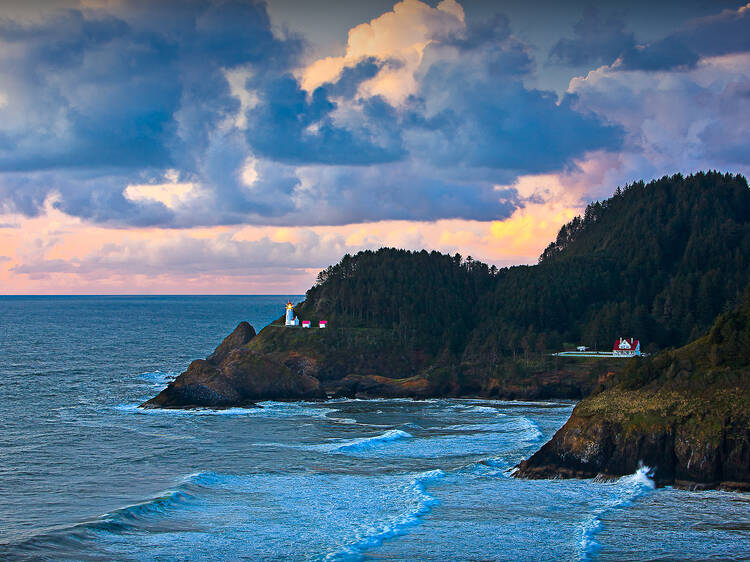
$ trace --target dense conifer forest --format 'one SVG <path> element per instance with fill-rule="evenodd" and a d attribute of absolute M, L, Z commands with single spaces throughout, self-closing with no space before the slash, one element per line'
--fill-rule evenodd
<path fill-rule="evenodd" d="M 618 336 L 637 337 L 647 351 L 683 345 L 707 332 L 718 315 L 737 306 L 750 279 L 750 190 L 743 176 L 712 172 L 665 177 L 647 184 L 640 181 L 618 189 L 610 199 L 590 204 L 584 213 L 561 228 L 556 240 L 544 250 L 537 265 L 496 269 L 469 257 L 449 256 L 434 252 L 412 252 L 390 248 L 349 255 L 322 272 L 297 311 L 304 318 L 326 318 L 353 328 L 383 328 L 392 330 L 401 346 L 468 362 L 497 363 L 499 359 L 561 349 L 564 345 L 581 344 L 608 351 Z"/>
<path fill-rule="evenodd" d="M 387 248 L 345 256 L 340 262 L 322 271 L 295 311 L 299 318 L 312 321 L 329 320 L 326 330 L 285 328 L 282 317 L 256 335 L 249 326 L 241 326 L 221 345 L 233 350 L 223 361 L 197 361 L 151 403 L 159 405 L 230 405 L 261 399 L 332 396 L 391 397 L 474 396 L 529 399 L 595 397 L 615 385 L 645 384 L 664 369 L 657 368 L 672 351 L 709 333 L 715 361 L 730 361 L 747 350 L 746 316 L 733 315 L 750 280 L 750 190 L 744 177 L 710 172 L 684 177 L 680 175 L 618 188 L 613 198 L 589 205 L 584 214 L 562 227 L 556 240 L 545 249 L 536 265 L 496 269 L 469 257 Z M 641 369 L 641 363 L 614 358 L 566 357 L 549 353 L 581 344 L 610 351 L 617 336 L 639 338 L 645 352 L 663 351 Z"/>

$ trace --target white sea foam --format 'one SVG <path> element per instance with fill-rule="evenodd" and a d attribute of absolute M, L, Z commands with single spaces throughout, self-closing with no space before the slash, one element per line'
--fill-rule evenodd
<path fill-rule="evenodd" d="M 137 375 L 142 379 L 155 387 L 165 387 L 177 377 L 177 373 L 173 371 L 164 372 L 160 371 L 154 371 L 152 372 L 145 372 Z"/>
<path fill-rule="evenodd" d="M 512 466 L 506 459 L 499 457 L 490 457 L 480 461 L 471 463 L 458 469 L 456 473 L 463 474 L 469 474 L 482 477 L 508 477 L 513 469 Z"/>
<path fill-rule="evenodd" d="M 398 429 L 391 429 L 379 435 L 368 437 L 360 438 L 337 444 L 332 446 L 326 445 L 331 452 L 343 452 L 345 453 L 366 451 L 374 448 L 379 447 L 394 441 L 413 438 L 413 435 Z"/>
<path fill-rule="evenodd" d="M 488 406 L 472 406 L 468 408 L 470 412 L 477 413 L 487 413 L 495 415 L 504 415 L 503 413 L 499 412 L 497 408 Z"/>
<path fill-rule="evenodd" d="M 68 541 L 77 542 L 91 536 L 92 531 L 101 537 L 101 533 L 118 535 L 130 533 L 135 528 L 158 519 L 167 518 L 174 512 L 189 506 L 197 499 L 193 492 L 194 484 L 200 485 L 200 479 L 209 473 L 201 473 L 184 477 L 175 488 L 163 492 L 156 496 L 141 502 L 132 504 L 109 512 L 90 520 L 67 527 L 60 527 L 54 528 L 47 533 L 42 533 L 31 537 L 22 544 L 32 552 L 37 549 L 48 552 L 50 547 L 55 547 Z"/>
<path fill-rule="evenodd" d="M 436 498 L 427 493 L 425 486 L 445 477 L 446 473 L 439 469 L 414 474 L 397 493 L 409 498 L 408 505 L 409 509 L 405 513 L 383 522 L 369 526 L 353 537 L 351 541 L 340 549 L 325 556 L 325 560 L 339 561 L 344 560 L 361 559 L 366 550 L 377 547 L 387 539 L 407 533 L 410 528 L 420 523 L 421 518 L 440 502 Z"/>
<path fill-rule="evenodd" d="M 221 416 L 249 416 L 271 418 L 304 417 L 314 417 L 331 419 L 336 422 L 341 420 L 336 418 L 328 418 L 328 414 L 338 412 L 339 410 L 323 407 L 314 403 L 294 402 L 279 402 L 268 401 L 258 403 L 258 407 L 235 407 L 223 409 L 207 408 L 178 409 L 164 408 L 142 408 L 135 404 L 123 404 L 114 407 L 120 411 L 148 415 L 203 416 L 204 415 Z"/>
<path fill-rule="evenodd" d="M 533 442 L 539 440 L 543 435 L 538 425 L 530 419 L 524 416 L 519 417 L 514 419 L 512 423 L 520 434 L 520 439 L 521 439 L 527 442 Z"/>
<path fill-rule="evenodd" d="M 497 408 L 498 407 L 489 406 L 485 404 L 481 405 L 470 403 L 454 403 L 452 404 L 448 404 L 447 407 L 460 413 L 460 415 L 473 414 L 489 414 L 493 416 L 501 415 L 500 416 L 506 415 Z"/>
<path fill-rule="evenodd" d="M 594 537 L 603 529 L 602 516 L 610 510 L 629 506 L 637 498 L 655 489 L 654 481 L 651 479 L 652 471 L 649 467 L 641 466 L 634 474 L 622 477 L 614 483 L 603 485 L 615 487 L 615 493 L 613 498 L 606 502 L 599 508 L 594 510 L 591 515 L 581 526 L 581 538 L 579 544 L 581 560 L 587 560 L 594 559 L 601 546 Z"/>
<path fill-rule="evenodd" d="M 142 408 L 136 404 L 124 404 L 115 406 L 115 409 L 124 412 L 145 415 L 193 416 L 216 416 L 261 415 L 261 408 L 237 408 L 217 409 L 205 408 L 183 409 L 157 408 Z"/>
<path fill-rule="evenodd" d="M 362 424 L 358 422 L 355 418 L 339 417 L 327 416 L 332 422 L 339 423 L 347 425 L 362 425 L 366 426 L 371 424 Z"/>
<path fill-rule="evenodd" d="M 443 431 L 460 432 L 495 432 L 504 430 L 507 426 L 502 423 L 489 423 L 485 424 L 457 424 L 440 427 L 439 429 Z"/>
<path fill-rule="evenodd" d="M 398 427 L 403 428 L 417 430 L 422 430 L 422 432 L 425 428 L 418 424 L 413 422 L 407 422 L 402 424 Z"/>
<path fill-rule="evenodd" d="M 510 401 L 499 401 L 498 404 L 504 406 L 532 406 L 555 407 L 566 408 L 575 406 L 575 402 L 565 401 L 532 401 L 512 400 Z"/>
<path fill-rule="evenodd" d="M 498 433 L 513 434 L 517 441 L 529 443 L 534 442 L 542 437 L 542 433 L 537 424 L 530 419 L 524 416 L 509 416 L 505 414 L 499 414 L 504 417 L 499 420 L 486 423 L 475 423 L 476 420 L 469 419 L 466 423 L 453 424 L 441 427 L 441 431 L 476 433 Z"/>

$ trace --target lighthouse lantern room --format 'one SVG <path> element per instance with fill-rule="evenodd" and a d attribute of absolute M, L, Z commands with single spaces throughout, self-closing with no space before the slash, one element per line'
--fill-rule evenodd
<path fill-rule="evenodd" d="M 299 325 L 299 320 L 294 315 L 293 305 L 291 302 L 287 302 L 286 308 L 285 325 L 288 326 L 295 326 Z"/>

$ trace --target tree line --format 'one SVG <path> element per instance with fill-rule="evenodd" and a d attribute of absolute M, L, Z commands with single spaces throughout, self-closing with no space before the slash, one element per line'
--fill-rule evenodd
<path fill-rule="evenodd" d="M 444 354 L 467 360 L 494 361 L 498 358 L 559 349 L 566 343 L 580 343 L 600 349 L 610 349 L 617 336 L 640 338 L 647 350 L 683 345 L 707 332 L 718 315 L 737 306 L 750 279 L 750 190 L 744 176 L 703 171 L 686 177 L 679 174 L 649 182 L 636 182 L 617 189 L 613 197 L 590 204 L 582 215 L 567 223 L 540 256 L 538 265 L 497 269 L 472 258 L 424 251 L 410 251 L 388 248 L 345 256 L 340 262 L 323 270 L 298 311 L 307 318 L 328 318 L 354 326 L 393 330 L 403 346 L 422 350 L 432 355 Z"/>

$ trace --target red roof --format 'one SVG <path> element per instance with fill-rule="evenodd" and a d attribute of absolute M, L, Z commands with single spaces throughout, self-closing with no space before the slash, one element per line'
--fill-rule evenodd
<path fill-rule="evenodd" d="M 632 338 L 620 338 L 614 342 L 613 351 L 619 351 L 621 350 L 626 351 L 638 349 L 637 348 L 639 344 L 639 340 L 635 340 Z M 620 345 L 624 343 L 626 345 Z"/>

